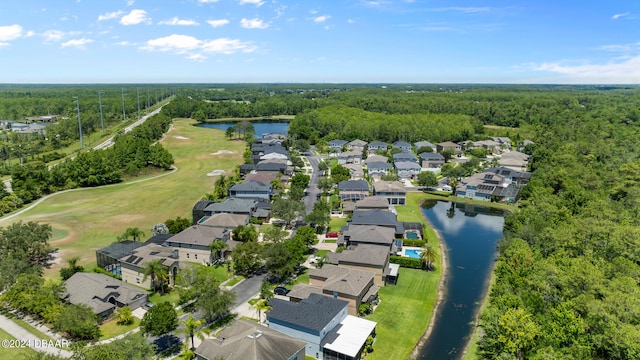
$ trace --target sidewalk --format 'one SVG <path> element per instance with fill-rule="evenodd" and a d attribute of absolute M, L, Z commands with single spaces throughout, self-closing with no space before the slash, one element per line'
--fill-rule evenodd
<path fill-rule="evenodd" d="M 45 339 L 40 339 L 23 328 L 10 319 L 5 316 L 0 314 L 0 328 L 1 328 L 19 341 L 21 345 L 23 344 L 38 352 L 50 354 L 66 358 L 70 358 L 72 356 L 72 352 L 64 349 L 69 347 L 70 343 L 67 339 L 62 339 L 58 336 L 50 336 L 52 339 L 51 343 Z M 59 348 L 53 347 L 54 346 L 59 346 Z M 48 333 L 45 335 L 49 336 L 50 334 Z"/>

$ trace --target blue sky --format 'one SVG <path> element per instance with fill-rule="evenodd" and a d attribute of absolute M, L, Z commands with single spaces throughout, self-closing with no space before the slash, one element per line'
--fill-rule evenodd
<path fill-rule="evenodd" d="M 302 82 L 339 83 L 349 82 L 478 83 L 599 83 L 640 84 L 640 0 L 581 1 L 567 0 L 458 1 L 386 0 L 313 0 L 297 1 L 271 0 L 21 0 L 0 1 L 0 83 L 98 83 L 223 82 Z"/>

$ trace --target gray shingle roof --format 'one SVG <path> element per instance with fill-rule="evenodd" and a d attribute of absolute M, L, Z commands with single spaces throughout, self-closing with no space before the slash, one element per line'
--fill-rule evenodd
<path fill-rule="evenodd" d="M 82 304 L 90 307 L 94 313 L 98 314 L 116 307 L 108 301 L 112 296 L 118 302 L 127 305 L 147 296 L 147 291 L 138 288 L 103 274 L 79 272 L 70 277 L 65 283 L 65 287 L 66 291 L 63 295 L 63 299 L 73 304 Z"/>
<path fill-rule="evenodd" d="M 230 187 L 228 191 L 270 191 L 271 187 L 272 187 L 270 183 L 261 182 L 261 181 L 250 180 L 239 184 L 235 184 Z"/>
<path fill-rule="evenodd" d="M 256 200 L 252 199 L 242 198 L 230 198 L 219 203 L 215 203 L 211 204 L 205 208 L 205 211 L 215 213 L 225 212 L 232 213 L 250 213 L 255 208 Z"/>
<path fill-rule="evenodd" d="M 371 272 L 348 268 L 330 264 L 326 264 L 320 269 L 311 268 L 309 271 L 309 277 L 315 277 L 324 278 L 325 283 L 323 287 L 323 290 L 330 293 L 337 292 L 341 294 L 345 294 L 351 296 L 359 296 L 373 284 L 373 280 L 375 276 L 373 272 Z"/>
<path fill-rule="evenodd" d="M 352 250 L 346 250 L 341 253 L 328 253 L 325 260 L 327 263 L 334 264 L 347 263 L 368 266 L 379 267 L 383 267 L 387 264 L 389 257 L 389 248 L 385 246 L 362 244 L 357 246 Z"/>
<path fill-rule="evenodd" d="M 367 181 L 363 180 L 346 180 L 344 181 L 340 181 L 338 185 L 339 190 L 342 191 L 369 191 L 369 185 Z"/>
<path fill-rule="evenodd" d="M 395 231 L 393 228 L 374 225 L 351 225 L 344 233 L 345 238 L 349 236 L 349 241 L 353 243 L 358 242 L 374 243 L 378 244 L 391 245 L 395 238 Z"/>
<path fill-rule="evenodd" d="M 227 230 L 223 228 L 200 225 L 194 225 L 175 235 L 167 241 L 171 243 L 196 245 L 207 246 L 217 239 L 223 239 L 224 235 Z"/>
<path fill-rule="evenodd" d="M 214 214 L 201 223 L 201 225 L 212 227 L 226 228 L 233 229 L 241 225 L 246 225 L 248 222 L 248 215 L 242 214 L 235 214 L 221 213 L 219 214 Z"/>
<path fill-rule="evenodd" d="M 267 318 L 271 321 L 275 321 L 293 326 L 300 329 L 305 329 L 313 333 L 317 333 L 321 330 L 344 309 L 348 306 L 348 302 L 317 294 L 311 294 L 308 298 L 298 302 L 291 302 L 279 299 L 270 299 L 269 304 L 272 308 L 268 313 Z"/>
<path fill-rule="evenodd" d="M 195 351 L 196 355 L 205 359 L 213 359 L 222 358 L 228 360 L 273 360 L 280 359 L 284 360 L 289 359 L 306 347 L 306 342 L 292 337 L 264 326 L 245 320 L 238 320 L 231 326 L 226 329 L 215 339 L 205 339 Z"/>
<path fill-rule="evenodd" d="M 423 160 L 431 160 L 444 161 L 445 159 L 443 155 L 433 152 L 424 152 L 418 155 Z"/>

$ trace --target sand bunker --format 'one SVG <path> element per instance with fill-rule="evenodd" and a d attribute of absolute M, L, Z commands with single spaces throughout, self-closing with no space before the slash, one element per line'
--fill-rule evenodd
<path fill-rule="evenodd" d="M 206 175 L 209 176 L 218 176 L 223 174 L 226 172 L 223 170 L 214 170 L 210 172 Z"/>
<path fill-rule="evenodd" d="M 211 155 L 216 155 L 227 154 L 231 154 L 235 152 L 228 150 L 220 150 L 214 153 L 211 153 Z"/>
<path fill-rule="evenodd" d="M 179 136 L 173 136 L 173 138 L 181 140 L 188 140 L 188 138 L 187 137 Z"/>

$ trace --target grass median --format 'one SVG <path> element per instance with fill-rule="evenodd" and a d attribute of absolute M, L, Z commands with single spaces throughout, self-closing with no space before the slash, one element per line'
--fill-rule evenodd
<path fill-rule="evenodd" d="M 226 140 L 223 131 L 193 126 L 196 122 L 186 119 L 175 119 L 172 128 L 161 142 L 173 155 L 178 172 L 146 181 L 125 183 L 98 188 L 92 188 L 58 194 L 47 199 L 39 205 L 15 218 L 0 224 L 4 226 L 17 221 L 34 221 L 51 224 L 57 237 L 51 242 L 52 246 L 60 249 L 61 261 L 45 271 L 48 276 L 56 275 L 61 267 L 66 266 L 66 260 L 78 255 L 81 265 L 89 265 L 95 263 L 95 250 L 110 244 L 129 227 L 139 227 L 149 238 L 151 227 L 155 224 L 179 216 L 190 218 L 193 205 L 207 192 L 211 192 L 217 176 L 207 176 L 213 170 L 224 170 L 226 174 L 232 174 L 236 165 L 242 163 L 242 156 L 245 146 L 244 142 Z M 217 153 L 221 150 L 230 150 L 231 152 Z"/>

